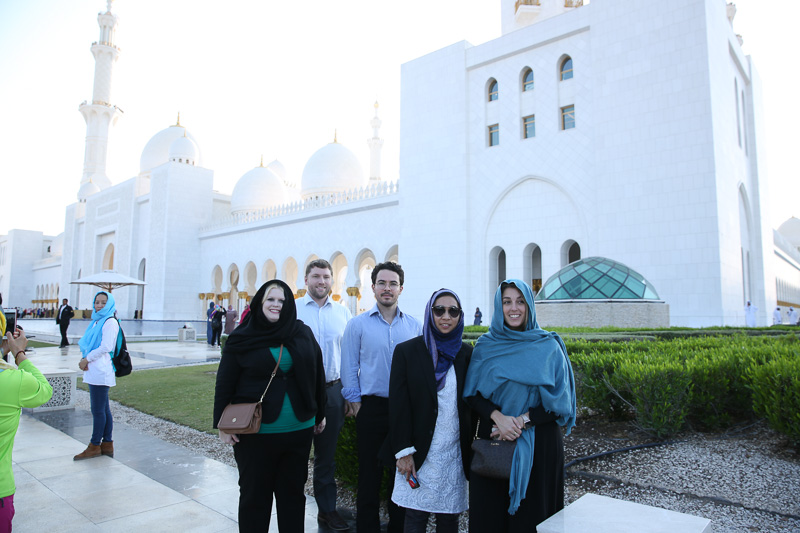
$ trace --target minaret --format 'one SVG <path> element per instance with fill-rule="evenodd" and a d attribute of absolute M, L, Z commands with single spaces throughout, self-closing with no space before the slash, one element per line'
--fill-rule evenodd
<path fill-rule="evenodd" d="M 373 129 L 373 137 L 367 141 L 370 148 L 370 182 L 381 181 L 380 173 L 381 159 L 381 149 L 384 141 L 379 136 L 379 129 L 382 123 L 378 116 L 378 111 L 379 105 L 377 101 L 374 103 L 375 115 L 370 122 L 370 124 Z"/>
<path fill-rule="evenodd" d="M 82 203 L 88 196 L 112 185 L 106 174 L 106 163 L 109 127 L 115 123 L 122 111 L 111 103 L 111 88 L 112 68 L 119 55 L 119 50 L 114 43 L 117 18 L 111 11 L 112 0 L 107 0 L 107 12 L 97 14 L 100 33 L 99 41 L 92 43 L 91 50 L 96 62 L 93 91 L 92 103 L 83 102 L 78 109 L 84 118 L 87 126 L 86 133 L 84 166 L 78 198 Z"/>

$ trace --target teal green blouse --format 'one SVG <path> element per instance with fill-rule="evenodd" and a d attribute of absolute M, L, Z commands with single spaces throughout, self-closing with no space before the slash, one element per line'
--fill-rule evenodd
<path fill-rule="evenodd" d="M 305 421 L 298 420 L 292 407 L 288 394 L 284 396 L 281 410 L 276 420 L 270 423 L 261 423 L 259 434 L 265 434 L 286 433 L 309 428 L 314 426 L 315 418 L 313 417 Z M 291 355 L 284 346 L 283 354 L 279 366 L 282 372 L 288 373 L 292 367 L 293 363 Z M 270 350 L 274 360 L 277 363 L 279 352 L 279 347 L 271 347 Z"/>

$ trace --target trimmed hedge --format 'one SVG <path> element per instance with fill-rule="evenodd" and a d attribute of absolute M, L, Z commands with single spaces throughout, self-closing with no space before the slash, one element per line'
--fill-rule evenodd
<path fill-rule="evenodd" d="M 756 388 L 766 386 L 753 384 L 756 375 L 763 381 L 775 366 L 798 360 L 800 341 L 795 335 L 753 337 L 739 334 L 734 336 L 685 338 L 650 342 L 602 343 L 583 340 L 567 340 L 567 347 L 577 376 L 579 404 L 613 418 L 632 418 L 638 427 L 659 438 L 668 437 L 689 426 L 701 429 L 718 429 L 728 427 L 735 421 L 750 419 L 757 415 L 766 416 L 774 428 L 790 436 L 796 423 L 786 414 L 775 414 L 776 400 L 762 397 L 759 405 L 772 406 L 769 410 L 776 419 L 771 421 L 765 407 L 760 411 L 754 404 Z M 781 397 L 781 403 L 788 405 L 786 412 L 800 413 L 800 392 L 796 397 L 789 394 Z M 778 368 L 798 378 L 800 373 L 791 374 L 792 365 Z"/>
<path fill-rule="evenodd" d="M 793 445 L 800 450 L 800 359 L 796 353 L 793 358 L 776 359 L 762 364 L 752 362 L 746 371 L 752 392 L 754 411 L 759 415 L 765 417 L 772 428 L 788 436 Z"/>
<path fill-rule="evenodd" d="M 611 328 L 591 331 L 591 335 L 565 331 L 564 339 L 575 371 L 578 405 L 614 419 L 630 419 L 640 428 L 657 438 L 667 438 L 687 428 L 719 430 L 741 421 L 764 416 L 774 429 L 788 436 L 792 443 L 800 449 L 800 342 L 795 329 L 787 328 L 754 329 L 725 328 L 712 330 L 684 330 L 679 328 L 634 331 Z M 355 419 L 347 418 L 336 449 L 337 478 L 347 485 L 356 487 L 358 470 Z M 473 344 L 488 327 L 468 325 L 465 329 L 464 340 Z"/>

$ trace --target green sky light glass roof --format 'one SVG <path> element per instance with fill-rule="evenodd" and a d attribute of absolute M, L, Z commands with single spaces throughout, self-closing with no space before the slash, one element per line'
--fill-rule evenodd
<path fill-rule="evenodd" d="M 609 299 L 633 299 L 656 300 L 660 299 L 654 287 L 642 276 L 637 272 L 623 264 L 603 257 L 588 257 L 574 262 L 564 267 L 546 281 L 535 300 Z"/>

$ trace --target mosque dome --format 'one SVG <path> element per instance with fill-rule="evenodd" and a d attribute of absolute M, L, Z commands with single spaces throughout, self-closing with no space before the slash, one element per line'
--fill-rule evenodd
<path fill-rule="evenodd" d="M 288 199 L 287 191 L 281 179 L 272 171 L 266 167 L 259 166 L 245 173 L 239 180 L 234 188 L 231 198 L 231 213 L 239 213 L 277 206 L 286 203 Z"/>
<path fill-rule="evenodd" d="M 173 125 L 155 134 L 148 142 L 142 152 L 140 159 L 140 172 L 146 172 L 169 161 L 170 148 L 173 142 L 177 139 L 185 136 L 194 143 L 197 155 L 196 160 L 196 164 L 200 165 L 202 161 L 200 154 L 199 146 L 193 136 L 183 126 L 177 125 Z"/>
<path fill-rule="evenodd" d="M 82 184 L 79 189 L 78 194 L 78 200 L 83 201 L 89 197 L 101 191 L 100 187 L 93 182 L 89 181 Z"/>
<path fill-rule="evenodd" d="M 365 186 L 367 185 L 360 163 L 354 154 L 343 145 L 333 142 L 321 148 L 311 156 L 306 164 L 302 174 L 301 185 L 303 199 L 317 195 L 340 192 Z"/>
<path fill-rule="evenodd" d="M 642 276 L 634 270 L 619 262 L 604 257 L 589 257 L 569 264 L 554 274 L 544 283 L 543 287 L 536 297 L 536 300 L 590 300 L 594 299 L 647 300 L 660 300 L 655 288 Z"/>
<path fill-rule="evenodd" d="M 183 136 L 172 141 L 169 148 L 169 153 L 168 157 L 170 162 L 171 161 L 188 164 L 195 165 L 199 152 L 196 143 L 187 137 Z"/>
<path fill-rule="evenodd" d="M 288 187 L 297 187 L 298 184 L 296 179 L 289 179 L 285 168 L 283 164 L 278 160 L 276 159 L 267 165 L 267 168 L 277 175 L 284 183 Z"/>
<path fill-rule="evenodd" d="M 778 231 L 781 235 L 787 239 L 791 245 L 797 248 L 800 248 L 800 219 L 795 217 L 791 217 L 779 226 Z"/>

